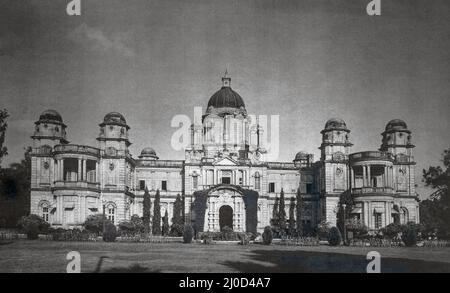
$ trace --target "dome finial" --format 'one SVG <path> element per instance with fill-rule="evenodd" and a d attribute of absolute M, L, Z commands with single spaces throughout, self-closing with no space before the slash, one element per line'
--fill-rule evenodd
<path fill-rule="evenodd" d="M 224 75 L 222 78 L 222 86 L 225 87 L 230 87 L 231 83 L 231 79 L 232 78 L 228 77 L 228 70 L 227 67 Z"/>

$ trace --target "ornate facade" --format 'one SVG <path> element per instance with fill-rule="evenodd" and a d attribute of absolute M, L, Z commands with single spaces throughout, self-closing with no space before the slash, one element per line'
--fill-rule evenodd
<path fill-rule="evenodd" d="M 344 202 L 349 215 L 359 219 L 372 229 L 378 229 L 394 222 L 419 221 L 418 197 L 415 192 L 413 148 L 411 134 L 403 120 L 391 120 L 382 134 L 382 144 L 378 151 L 351 153 L 350 131 L 342 119 L 329 119 L 322 131 L 321 158 L 315 162 L 313 155 L 302 152 L 296 154 L 293 162 L 271 162 L 266 160 L 266 147 L 262 138 L 265 129 L 247 113 L 243 99 L 231 87 L 231 79 L 226 76 L 222 78 L 222 88 L 211 97 L 201 121 L 194 121 L 191 127 L 191 144 L 185 151 L 185 160 L 161 160 L 152 148 L 145 148 L 136 159 L 130 153 L 129 126 L 123 116 L 116 112 L 108 113 L 99 125 L 98 147 L 69 144 L 66 135 L 66 127 L 60 114 L 53 110 L 43 112 L 36 123 L 33 138 L 31 195 L 31 213 L 40 215 L 54 226 L 73 227 L 81 225 L 88 215 L 104 212 L 114 223 L 130 219 L 133 214 L 142 216 L 144 191 L 146 187 L 152 196 L 159 190 L 161 197 L 161 215 L 167 211 L 171 222 L 174 202 L 178 194 L 183 198 L 185 220 L 192 223 L 198 230 L 217 231 L 228 225 L 236 231 L 262 231 L 270 222 L 275 201 L 283 189 L 287 216 L 299 189 L 303 200 L 300 222 L 312 228 L 322 221 L 336 225 L 341 207 Z"/>

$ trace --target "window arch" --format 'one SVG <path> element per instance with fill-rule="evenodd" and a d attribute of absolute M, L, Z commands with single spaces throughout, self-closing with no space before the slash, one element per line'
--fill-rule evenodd
<path fill-rule="evenodd" d="M 261 177 L 259 172 L 255 172 L 255 188 L 256 190 L 260 190 L 261 188 Z"/>
<path fill-rule="evenodd" d="M 41 201 L 43 202 L 40 202 L 39 207 L 41 217 L 47 222 L 49 222 L 50 214 L 50 206 L 49 202 L 45 201 Z"/>
<path fill-rule="evenodd" d="M 409 212 L 407 208 L 406 207 L 402 207 L 401 210 L 401 224 L 407 224 L 409 221 Z"/>
<path fill-rule="evenodd" d="M 105 206 L 105 210 L 106 218 L 112 222 L 113 223 L 115 223 L 115 219 L 116 205 L 113 203 L 107 203 Z"/>

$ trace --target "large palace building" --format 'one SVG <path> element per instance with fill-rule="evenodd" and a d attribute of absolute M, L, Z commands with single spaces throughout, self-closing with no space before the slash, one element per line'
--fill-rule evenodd
<path fill-rule="evenodd" d="M 381 146 L 378 151 L 351 153 L 350 131 L 343 119 L 329 119 L 321 132 L 322 138 L 320 160 L 315 162 L 312 154 L 300 152 L 295 155 L 292 162 L 271 162 L 266 160 L 267 153 L 262 136 L 265 130 L 257 121 L 252 121 L 246 110 L 243 98 L 231 88 L 231 79 L 226 76 L 222 78 L 223 85 L 210 99 L 202 119 L 191 126 L 191 144 L 185 151 L 185 160 L 161 160 L 151 147 L 145 148 L 136 159 L 129 152 L 130 141 L 129 136 L 130 127 L 121 113 L 114 112 L 107 114 L 99 125 L 98 147 L 70 144 L 66 137 L 66 127 L 60 114 L 53 110 L 44 111 L 34 126 L 31 179 L 31 213 L 40 215 L 54 227 L 79 227 L 89 215 L 103 213 L 116 224 L 129 219 L 135 214 L 143 216 L 143 191 L 148 188 L 153 200 L 156 190 L 160 190 L 162 215 L 167 211 L 171 222 L 175 200 L 179 194 L 183 200 L 185 221 L 194 225 L 198 231 L 217 231 L 227 225 L 237 231 L 260 231 L 271 222 L 275 202 L 283 189 L 287 216 L 298 190 L 303 198 L 300 213 L 302 224 L 312 227 L 323 221 L 336 225 L 345 198 L 345 207 L 350 217 L 358 219 L 371 229 L 379 229 L 391 223 L 419 222 L 418 196 L 415 191 L 414 170 L 415 164 L 412 152 L 411 133 L 404 121 L 396 119 L 388 122 L 382 134 Z"/>

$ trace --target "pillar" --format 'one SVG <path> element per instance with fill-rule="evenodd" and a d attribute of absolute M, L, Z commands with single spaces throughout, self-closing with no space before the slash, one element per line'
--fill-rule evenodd
<path fill-rule="evenodd" d="M 78 159 L 78 166 L 77 181 L 81 181 L 82 177 L 81 179 L 82 175 L 81 177 L 82 171 L 82 160 L 80 159 Z"/>
<path fill-rule="evenodd" d="M 95 182 L 99 182 L 99 163 L 100 162 L 96 161 L 96 165 L 95 176 L 94 180 Z M 136 172 L 135 173 L 136 175 Z"/>
<path fill-rule="evenodd" d="M 371 176 L 371 165 L 368 165 L 367 167 L 368 171 L 367 173 L 368 179 L 367 177 L 368 182 L 368 186 L 371 187 L 372 187 Z"/>
<path fill-rule="evenodd" d="M 65 175 L 64 172 L 64 159 L 60 159 L 60 168 L 61 172 L 60 173 L 61 177 L 60 180 L 63 181 L 65 180 L 64 175 Z"/>
<path fill-rule="evenodd" d="M 83 159 L 83 164 L 82 162 L 83 167 L 82 174 L 82 179 L 83 181 L 87 181 L 87 175 L 86 171 L 87 167 L 86 164 L 87 166 L 87 160 L 85 159 Z"/>
<path fill-rule="evenodd" d="M 351 187 L 351 188 L 355 188 L 355 176 L 353 167 L 350 167 L 351 183 L 350 181 Z"/>
<path fill-rule="evenodd" d="M 367 181 L 366 174 L 366 167 L 365 165 L 361 166 L 363 167 L 363 187 L 367 186 L 366 185 L 366 179 Z"/>

